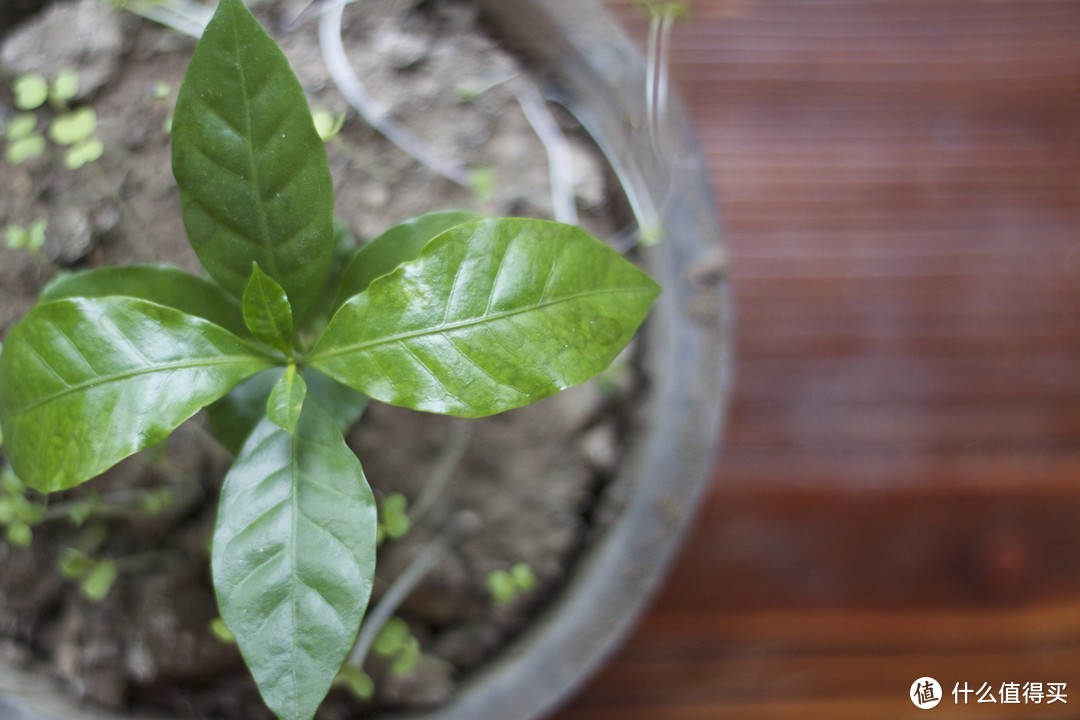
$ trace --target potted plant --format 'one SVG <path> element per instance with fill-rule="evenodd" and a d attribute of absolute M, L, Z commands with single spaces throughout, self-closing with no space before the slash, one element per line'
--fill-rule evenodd
<path fill-rule="evenodd" d="M 689 473 L 678 472 L 673 478 L 670 473 L 673 457 L 683 461 L 685 446 L 702 446 L 702 432 L 715 432 L 716 408 L 707 406 L 700 410 L 701 415 L 687 417 L 687 411 L 695 406 L 687 401 L 703 388 L 717 388 L 717 382 L 723 381 L 723 371 L 719 370 L 724 357 L 723 351 L 716 339 L 716 331 L 723 317 L 717 314 L 718 303 L 716 293 L 721 269 L 715 265 L 715 256 L 703 254 L 705 260 L 713 258 L 712 263 L 692 269 L 686 267 L 687 255 L 698 251 L 696 236 L 686 245 L 679 245 L 680 223 L 687 222 L 694 226 L 712 228 L 711 211 L 706 199 L 703 209 L 694 208 L 692 213 L 679 212 L 677 207 L 672 217 L 663 221 L 664 242 L 660 248 L 667 250 L 676 249 L 675 259 L 654 262 L 661 272 L 673 278 L 675 290 L 674 303 L 658 309 L 658 321 L 653 323 L 650 340 L 666 339 L 665 352 L 650 351 L 649 360 L 654 370 L 653 382 L 657 392 L 650 401 L 660 409 L 676 413 L 657 423 L 651 422 L 653 430 L 637 453 L 638 467 L 633 471 L 654 478 L 648 485 L 635 480 L 623 488 L 630 491 L 629 511 L 614 522 L 605 539 L 594 542 L 576 570 L 586 580 L 549 603 L 537 628 L 528 630 L 519 642 L 528 643 L 529 650 L 519 653 L 509 652 L 502 655 L 506 660 L 474 675 L 474 679 L 461 690 L 449 704 L 436 711 L 448 717 L 480 717 L 492 712 L 499 717 L 532 717 L 551 703 L 552 699 L 581 678 L 586 667 L 592 665 L 629 621 L 636 607 L 626 614 L 626 582 L 630 582 L 631 594 L 636 598 L 645 598 L 672 546 L 668 539 L 659 540 L 656 533 L 674 534 L 700 484 L 706 468 L 708 452 L 700 453 Z M 309 297 L 308 304 L 315 305 L 318 301 L 309 281 L 297 280 L 290 289 L 283 289 L 280 282 L 254 266 L 247 278 L 233 283 L 234 294 L 242 297 L 247 329 L 279 352 L 274 356 L 284 368 L 271 393 L 270 414 L 278 413 L 275 425 L 264 424 L 264 430 L 256 432 L 255 441 L 261 431 L 268 437 L 291 433 L 305 437 L 311 429 L 302 418 L 301 388 L 303 384 L 293 352 L 294 343 L 289 338 L 289 306 L 281 301 L 283 297 Z M 697 389 L 690 389 L 675 377 L 686 370 L 665 370 L 674 357 L 684 353 L 688 349 L 697 350 L 696 345 L 703 345 L 707 351 L 692 372 L 701 373 Z M 346 343 L 339 348 L 332 342 L 321 340 L 313 344 L 312 364 L 333 372 L 346 373 L 352 371 L 353 363 L 331 370 L 330 359 L 346 352 Z M 68 312 L 81 313 L 79 301 L 58 299 L 68 295 L 86 294 L 86 290 L 76 288 L 76 293 L 68 293 L 61 282 L 58 289 L 53 289 L 52 302 L 42 305 L 41 313 Z M 31 343 L 16 335 L 14 352 L 10 340 L 4 351 L 9 377 L 14 377 L 24 362 L 18 357 L 32 354 L 27 351 L 15 352 Z M 635 171 L 634 158 L 613 144 L 606 150 L 624 176 Z M 536 682 L 537 674 L 550 676 L 556 689 L 553 695 L 550 685 L 544 690 L 542 698 L 530 693 L 515 677 L 524 673 L 529 675 L 531 687 L 544 686 Z M 58 477 L 52 456 L 30 451 L 26 456 L 38 458 L 29 462 L 43 462 L 49 466 L 30 471 L 46 478 Z M 445 392 L 436 400 L 417 400 L 416 404 L 427 403 L 454 404 L 469 391 L 469 381 L 453 392 Z M 594 615 L 576 613 L 575 608 L 585 604 L 601 612 L 611 621 L 602 633 L 596 634 Z M 588 93 L 589 74 L 578 71 L 575 80 L 563 81 L 564 90 L 574 93 Z M 152 332 L 153 327 L 167 326 L 177 319 L 173 314 L 166 317 L 154 315 L 151 323 L 142 323 L 139 332 Z M 267 352 L 245 355 L 252 367 L 244 367 L 243 372 L 254 372 L 267 362 Z M 397 386 L 408 386 L 416 383 L 387 382 L 372 380 L 377 385 L 363 385 L 370 395 L 379 395 L 378 385 L 389 385 L 392 393 Z M 617 556 L 630 552 L 637 570 L 637 578 L 626 578 L 624 561 Z M 241 603 L 230 618 L 227 610 L 227 624 L 233 626 L 243 623 L 240 618 L 249 607 L 249 598 L 247 604 Z M 706 196 L 702 184 L 691 187 L 690 200 L 700 202 Z M 175 142 L 184 148 L 183 136 L 194 123 L 180 123 Z M 81 315 L 71 326 L 70 331 L 77 332 L 86 327 L 85 319 Z M 578 106 L 579 114 L 588 125 L 590 109 Z M 189 395 L 183 402 L 196 404 L 207 402 L 205 397 L 194 398 Z M 613 555 L 607 568 L 596 566 L 599 559 Z M 17 429 L 15 443 L 24 443 L 19 434 L 32 431 Z M 219 338 L 213 342 L 218 348 L 232 341 Z M 658 487 L 654 481 L 658 477 L 664 478 L 666 487 Z M 335 321 L 331 321 L 327 331 L 332 340 Z M 145 440 L 146 426 L 134 432 Z M 249 496 L 240 506 L 249 507 L 254 500 Z M 380 281 L 373 289 L 389 286 L 389 281 Z M 51 327 L 60 320 L 51 316 L 47 319 Z M 377 307 L 387 307 L 388 300 L 381 299 Z M 610 614 L 609 609 L 621 607 L 621 613 Z M 235 534 L 244 535 L 247 528 L 235 529 Z M 590 628 L 590 635 L 582 635 L 582 627 Z M 475 703 L 484 703 L 485 711 L 478 710 Z M 453 237 L 448 237 L 443 242 L 453 246 Z M 654 559 L 643 564 L 641 558 L 650 556 Z M 681 421 L 691 421 L 691 426 L 675 420 L 677 415 Z M 324 427 L 333 423 L 320 421 L 316 423 Z M 355 557 L 367 557 L 364 552 L 356 552 Z M 186 407 L 176 415 L 183 415 L 190 409 Z M 403 279 L 409 272 L 395 273 Z M 228 543 L 215 543 L 216 550 Z M 612 584 L 612 578 L 622 578 L 618 583 Z M 350 329 L 346 335 L 353 337 L 355 331 Z M 38 480 L 47 487 L 50 480 Z M 525 338 L 514 338 L 517 343 L 529 339 Z M 542 388 L 548 388 L 551 382 L 545 381 Z M 491 393 L 486 392 L 477 396 L 489 397 Z M 626 331 L 619 329 L 619 336 L 623 337 Z M 573 658 L 569 663 L 566 659 L 567 653 Z M 237 357 L 231 350 L 226 356 Z M 501 235 L 492 229 L 491 236 Z M 631 606 L 639 606 L 639 602 L 630 602 Z M 178 175 L 184 175 L 183 169 L 178 169 Z M 149 308 L 140 306 L 141 310 L 149 312 Z M 259 552 L 259 547 L 253 546 L 253 552 Z M 639 192 L 650 188 L 634 188 Z M 572 94 L 567 102 L 573 105 Z M 241 460 L 248 458 L 242 451 Z M 660 255 L 654 249 L 649 254 Z M 180 107 L 183 113 L 184 104 L 181 100 Z M 636 201 L 643 203 L 640 194 Z M 574 642 L 566 642 L 572 635 Z M 446 235 L 455 235 L 451 229 Z M 688 309 L 690 317 L 683 316 Z M 442 409 L 429 406 L 425 409 Z M 472 228 L 470 238 L 476 233 Z M 262 462 L 256 459 L 251 464 Z"/>

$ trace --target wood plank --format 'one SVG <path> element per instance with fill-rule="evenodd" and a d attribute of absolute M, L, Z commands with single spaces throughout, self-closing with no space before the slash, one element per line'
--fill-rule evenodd
<path fill-rule="evenodd" d="M 1053 0 L 936 0 L 697 0 L 693 20 L 673 29 L 672 75 L 692 114 L 723 214 L 738 323 L 734 393 L 726 448 L 697 523 L 662 595 L 629 644 L 557 720 L 761 720 L 923 717 L 906 696 L 915 677 L 932 674 L 950 689 L 955 682 L 1067 681 L 1075 697 L 1052 706 L 957 705 L 947 696 L 934 718 L 1076 718 L 1080 695 L 1080 167 L 1080 4 Z M 631 32 L 644 39 L 645 21 L 632 0 L 608 0 Z"/>

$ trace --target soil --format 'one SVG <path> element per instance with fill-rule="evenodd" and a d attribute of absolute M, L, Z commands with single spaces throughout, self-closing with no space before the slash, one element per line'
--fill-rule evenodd
<path fill-rule="evenodd" d="M 366 665 L 379 688 L 375 703 L 364 704 L 335 689 L 319 718 L 360 717 L 365 709 L 433 705 L 445 699 L 468 672 L 492 656 L 554 592 L 587 535 L 598 491 L 612 478 L 640 381 L 631 370 L 603 383 L 592 382 L 532 406 L 482 421 L 459 421 L 374 404 L 348 436 L 378 496 L 400 491 L 413 500 L 421 497 L 452 445 L 467 448 L 434 506 L 405 538 L 380 548 L 376 598 L 419 551 L 434 542 L 449 544 L 448 552 L 399 610 L 425 649 L 414 673 L 396 677 L 375 659 Z M 58 502 L 95 492 L 112 497 L 139 488 L 170 487 L 175 501 L 160 515 L 102 516 L 77 527 L 63 518 L 39 525 L 28 550 L 0 543 L 0 632 L 7 659 L 46 670 L 79 696 L 110 708 L 148 706 L 189 718 L 269 719 L 234 647 L 217 640 L 207 628 L 217 613 L 209 583 L 207 543 L 213 525 L 216 493 L 230 459 L 207 435 L 202 417 L 181 428 L 160 448 L 132 458 Z M 0 135 L 14 114 L 10 78 L 29 71 L 49 76 L 76 67 L 81 85 L 75 104 L 93 104 L 106 150 L 102 160 L 75 171 L 64 168 L 58 147 L 17 167 L 0 162 L 0 228 L 48 220 L 43 258 L 0 247 L 0 335 L 25 314 L 56 267 L 63 270 L 136 262 L 168 262 L 198 273 L 198 264 L 184 237 L 170 162 L 166 122 L 195 41 L 94 0 L 56 3 L 0 37 Z M 350 60 L 374 97 L 451 160 L 495 173 L 494 194 L 486 200 L 424 168 L 372 131 L 350 111 L 340 136 L 327 145 L 337 194 L 336 212 L 362 242 L 408 216 L 452 206 L 497 214 L 550 216 L 547 159 L 504 80 L 520 73 L 516 62 L 478 29 L 474 10 L 465 4 L 411 0 L 366 0 L 345 13 L 344 37 Z M 316 108 L 347 112 L 321 61 L 314 23 L 301 12 L 306 2 L 258 2 L 258 14 L 282 45 Z M 574 134 L 577 201 L 584 225 L 603 238 L 616 230 L 612 183 L 590 146 Z M 122 572 L 104 602 L 90 603 L 54 569 L 63 550 L 78 546 L 114 560 Z M 539 579 L 537 589 L 504 606 L 492 602 L 485 584 L 489 573 L 526 561 Z M 467 102 L 462 88 L 494 87 Z M 43 128 L 53 109 L 37 111 Z M 154 93 L 163 84 L 171 89 L 164 99 Z"/>

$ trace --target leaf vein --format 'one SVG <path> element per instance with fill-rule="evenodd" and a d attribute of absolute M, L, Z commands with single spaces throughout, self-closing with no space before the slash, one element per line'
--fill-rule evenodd
<path fill-rule="evenodd" d="M 384 336 L 319 352 L 317 347 L 310 357 L 313 362 L 324 360 L 342 355 L 438 333 L 444 333 L 493 322 L 565 303 L 579 300 L 592 296 L 615 294 L 640 294 L 644 290 L 640 288 L 619 288 L 587 291 L 511 310 L 504 311 L 483 317 L 478 317 L 452 323 L 445 323 L 396 334 Z"/>

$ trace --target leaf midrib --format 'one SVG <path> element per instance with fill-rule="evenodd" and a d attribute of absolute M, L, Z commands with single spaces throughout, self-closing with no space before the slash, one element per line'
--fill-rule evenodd
<path fill-rule="evenodd" d="M 487 323 L 565 303 L 599 295 L 631 294 L 648 292 L 648 287 L 604 289 L 577 293 L 572 295 L 524 307 L 451 323 L 443 323 L 418 330 L 383 337 L 327 351 L 312 353 L 307 360 L 312 363 L 386 344 L 404 341 L 436 333 L 443 333 Z"/>
<path fill-rule="evenodd" d="M 266 368 L 271 367 L 274 363 L 252 356 L 228 356 L 214 360 L 198 361 L 187 361 L 150 366 L 112 375 L 100 376 L 72 385 L 38 400 L 27 406 L 14 411 L 13 416 L 18 417 L 66 396 L 78 392 L 87 388 L 110 384 L 151 373 L 182 369 L 190 369 L 223 365 L 249 363 L 263 363 Z"/>
<path fill-rule="evenodd" d="M 239 61 L 241 54 L 239 32 L 237 23 L 233 23 L 232 31 L 238 72 L 240 76 L 241 95 L 244 111 L 245 133 L 243 139 L 248 158 L 248 164 L 251 174 L 251 180 L 254 187 L 253 200 L 256 209 L 259 238 L 266 252 L 266 261 L 272 277 L 279 275 L 279 270 L 271 242 L 269 228 L 262 196 L 259 175 L 256 163 L 253 142 L 252 115 L 246 75 L 244 68 L 244 63 Z"/>

